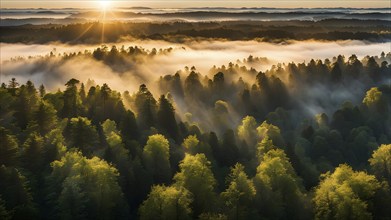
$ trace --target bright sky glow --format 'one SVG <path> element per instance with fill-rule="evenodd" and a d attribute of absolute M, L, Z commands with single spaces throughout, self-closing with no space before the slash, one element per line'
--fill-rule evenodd
<path fill-rule="evenodd" d="M 110 1 L 108 0 L 103 0 L 99 1 L 99 6 L 100 4 L 101 9 L 105 10 L 109 8 L 110 6 Z"/>
<path fill-rule="evenodd" d="M 391 0 L 374 0 L 370 1 L 366 0 L 303 0 L 299 1 L 291 0 L 260 0 L 256 1 L 252 0 L 216 0 L 212 1 L 206 0 L 199 0 L 195 1 L 191 0 L 162 0 L 158 1 L 154 0 L 115 0 L 111 1 L 107 0 L 98 1 L 98 7 L 95 0 L 81 0 L 83 1 L 67 0 L 58 1 L 48 0 L 37 1 L 35 0 L 0 0 L 1 8 L 94 8 L 99 7 L 99 3 L 106 8 L 110 5 L 110 8 L 121 7 L 133 7 L 137 6 L 159 8 L 175 8 L 198 7 L 265 7 L 288 8 L 295 8 L 306 7 L 310 8 L 317 7 L 340 7 L 363 8 L 391 8 Z"/>

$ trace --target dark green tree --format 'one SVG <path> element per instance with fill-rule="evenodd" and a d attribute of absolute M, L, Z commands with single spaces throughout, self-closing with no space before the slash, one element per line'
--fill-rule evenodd
<path fill-rule="evenodd" d="M 77 85 L 78 85 L 80 81 L 74 78 L 70 80 L 65 84 L 66 88 L 63 95 L 64 104 L 61 113 L 63 118 L 64 117 L 70 118 L 79 116 L 81 109 L 81 101 L 80 96 L 78 92 Z"/>
<path fill-rule="evenodd" d="M 9 133 L 9 131 L 2 127 L 0 127 L 0 165 L 11 166 L 15 166 L 17 163 L 19 150 L 17 140 L 14 136 Z"/>
<path fill-rule="evenodd" d="M 175 117 L 175 110 L 173 106 L 167 98 L 163 95 L 162 95 L 159 100 L 159 104 L 157 114 L 157 118 L 158 126 L 162 131 L 162 132 L 175 140 L 178 140 L 179 136 L 178 130 L 178 126 Z"/>
<path fill-rule="evenodd" d="M 98 134 L 96 128 L 91 123 L 91 121 L 86 118 L 82 117 L 74 118 L 68 120 L 68 122 L 64 131 L 64 135 L 67 141 L 67 146 L 70 148 L 77 148 L 82 151 L 84 155 L 92 155 L 93 151 L 97 149 L 99 142 Z"/>
<path fill-rule="evenodd" d="M 141 85 L 137 94 L 136 95 L 135 102 L 137 113 L 137 118 L 141 127 L 141 128 L 148 129 L 151 127 L 156 125 L 157 103 L 152 94 L 144 84 L 142 85 Z"/>

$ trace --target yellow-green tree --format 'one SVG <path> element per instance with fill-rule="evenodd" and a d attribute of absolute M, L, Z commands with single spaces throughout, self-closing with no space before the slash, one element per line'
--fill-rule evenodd
<path fill-rule="evenodd" d="M 307 217 L 307 211 L 306 200 L 303 188 L 301 184 L 301 181 L 296 174 L 284 151 L 280 149 L 272 149 L 263 155 L 261 162 L 257 169 L 257 173 L 254 179 L 254 184 L 257 191 L 257 204 L 260 214 L 266 218 L 277 219 L 285 218 L 294 219 L 302 219 Z"/>
<path fill-rule="evenodd" d="M 147 198 L 140 207 L 139 211 L 140 219 L 145 220 L 152 220 L 159 219 L 163 220 L 184 219 L 191 219 L 191 211 L 190 204 L 192 200 L 191 193 L 187 189 L 180 187 L 180 188 L 172 186 L 169 187 L 165 186 L 157 185 L 153 186 Z"/>
<path fill-rule="evenodd" d="M 388 181 L 389 185 L 391 182 L 391 144 L 387 144 L 389 145 L 381 145 L 378 149 L 373 152 L 372 156 L 369 160 L 372 172 L 380 179 L 384 178 L 384 179 Z"/>
<path fill-rule="evenodd" d="M 144 148 L 143 153 L 144 164 L 147 171 L 151 174 L 153 178 L 155 183 L 164 183 L 169 181 L 171 177 L 169 148 L 169 142 L 163 135 L 157 134 L 149 136 L 148 140 Z"/>
<path fill-rule="evenodd" d="M 57 212 L 60 218 L 69 219 L 74 217 L 69 214 L 74 214 L 75 218 L 102 219 L 116 219 L 122 217 L 126 217 L 127 207 L 124 202 L 123 194 L 117 180 L 119 175 L 117 170 L 105 161 L 95 157 L 88 159 L 79 152 L 68 152 L 59 160 L 52 162 L 52 172 L 49 178 L 51 187 L 56 189 L 51 196 L 59 206 Z"/>
<path fill-rule="evenodd" d="M 228 185 L 227 189 L 223 192 L 221 194 L 222 199 L 226 208 L 226 212 L 230 219 L 248 219 L 250 215 L 252 204 L 253 199 L 255 198 L 256 192 L 253 182 L 249 179 L 244 171 L 244 166 L 238 163 L 231 169 L 231 171 L 227 179 Z"/>
<path fill-rule="evenodd" d="M 195 216 L 197 216 L 201 213 L 207 211 L 212 210 L 213 206 L 215 202 L 216 195 L 214 190 L 216 185 L 216 181 L 211 170 L 211 163 L 209 162 L 204 154 L 198 154 L 194 155 L 186 154 L 184 159 L 181 162 L 179 166 L 181 171 L 174 176 L 175 186 L 180 187 L 184 187 L 192 193 L 193 197 L 193 201 L 192 205 Z"/>
<path fill-rule="evenodd" d="M 369 175 L 362 171 L 358 172 L 353 171 L 352 168 L 347 165 L 341 165 L 332 173 L 327 173 L 322 176 L 323 179 L 316 189 L 313 201 L 314 201 L 315 215 L 316 219 L 372 219 L 373 200 L 376 192 L 380 189 L 381 185 L 374 175 Z"/>
<path fill-rule="evenodd" d="M 237 129 L 238 137 L 239 140 L 243 140 L 251 147 L 253 147 L 257 141 L 257 133 L 256 129 L 257 123 L 254 117 L 250 116 L 243 117 L 241 125 L 239 125 Z"/>

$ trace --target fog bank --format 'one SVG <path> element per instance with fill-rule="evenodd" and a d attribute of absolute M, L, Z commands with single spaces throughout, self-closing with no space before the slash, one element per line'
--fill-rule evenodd
<path fill-rule="evenodd" d="M 131 63 L 132 69 L 119 73 L 103 63 L 97 60 L 78 57 L 68 59 L 65 61 L 58 57 L 45 59 L 41 58 L 51 52 L 57 55 L 67 53 L 91 50 L 100 46 L 98 45 L 66 45 L 62 44 L 40 45 L 8 44 L 1 43 L 1 82 L 7 82 L 14 76 L 20 81 L 32 80 L 36 84 L 44 84 L 51 90 L 59 88 L 70 78 L 75 77 L 82 81 L 92 78 L 98 82 L 107 82 L 115 89 L 121 91 L 128 90 L 132 92 L 141 83 L 152 84 L 162 75 L 172 74 L 186 66 L 195 66 L 201 74 L 207 74 L 211 67 L 216 65 L 217 67 L 246 58 L 250 55 L 257 57 L 267 57 L 268 63 L 246 63 L 247 68 L 253 67 L 258 71 L 263 71 L 278 63 L 296 62 L 297 63 L 308 62 L 312 59 L 320 59 L 331 58 L 340 54 L 348 57 L 355 53 L 359 59 L 367 55 L 377 56 L 383 51 L 388 53 L 390 43 L 368 43 L 361 41 L 346 41 L 326 42 L 304 41 L 279 44 L 251 41 L 205 41 L 197 42 L 193 41 L 182 44 L 178 44 L 161 41 L 135 41 L 126 42 L 116 45 L 119 49 L 123 44 L 126 48 L 130 46 L 138 46 L 150 50 L 154 48 L 173 48 L 172 52 L 166 55 L 158 55 L 146 61 L 138 63 Z M 31 56 L 36 58 L 16 60 L 9 62 L 10 58 L 21 57 L 26 58 Z"/>

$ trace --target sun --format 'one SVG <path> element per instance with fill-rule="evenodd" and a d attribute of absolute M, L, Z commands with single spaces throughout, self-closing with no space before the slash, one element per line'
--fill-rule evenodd
<path fill-rule="evenodd" d="M 102 0 L 100 1 L 99 2 L 99 3 L 102 9 L 105 10 L 109 8 L 110 6 L 110 1 L 108 0 Z"/>

